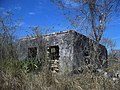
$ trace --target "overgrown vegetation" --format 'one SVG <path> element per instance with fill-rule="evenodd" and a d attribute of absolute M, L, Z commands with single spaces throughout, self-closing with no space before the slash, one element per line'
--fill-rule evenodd
<path fill-rule="evenodd" d="M 119 80 L 117 81 L 112 80 L 112 78 L 110 79 L 103 77 L 102 73 L 98 73 L 96 74 L 91 72 L 90 70 L 86 69 L 83 73 L 83 74 L 76 75 L 72 76 L 61 76 L 53 74 L 49 72 L 43 71 L 35 73 L 34 72 L 36 68 L 35 66 L 34 70 L 32 66 L 31 69 L 32 71 L 28 73 L 28 68 L 26 68 L 26 65 L 30 66 L 28 65 L 32 64 L 28 62 L 27 63 L 23 61 L 13 60 L 1 60 L 0 67 L 0 90 L 119 90 L 120 88 L 120 82 Z M 120 63 L 119 65 L 115 65 L 112 67 L 106 69 L 106 71 L 113 72 L 114 72 L 114 70 L 120 69 Z"/>
<path fill-rule="evenodd" d="M 46 61 L 47 61 L 45 53 L 39 53 L 40 57 L 42 55 L 43 57 L 37 60 L 34 59 L 18 60 L 17 53 L 17 45 L 15 41 L 14 32 L 15 31 L 17 26 L 12 22 L 10 17 L 11 13 L 8 12 L 6 17 L 0 17 L 0 90 L 120 90 L 120 79 L 113 79 L 114 75 L 115 77 L 115 72 L 119 70 L 120 72 L 120 64 L 115 64 L 111 67 L 109 67 L 104 70 L 100 72 L 94 71 L 96 72 L 94 72 L 86 66 L 81 74 L 65 75 L 54 74 L 49 71 L 47 67 Z M 39 28 L 37 27 L 36 27 L 32 29 L 35 30 L 35 34 L 37 37 L 41 38 L 41 37 L 36 30 Z M 108 75 L 107 78 L 104 74 L 106 73 L 104 72 L 112 73 L 113 75 L 109 77 Z M 40 46 L 39 49 L 40 50 L 45 51 L 45 48 Z M 39 46 L 40 45 L 41 45 L 42 41 L 37 41 Z M 43 47 L 44 45 L 44 44 L 42 45 Z"/>

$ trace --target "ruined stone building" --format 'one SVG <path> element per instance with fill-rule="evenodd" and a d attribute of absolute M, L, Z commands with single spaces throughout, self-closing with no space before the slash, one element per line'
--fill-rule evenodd
<path fill-rule="evenodd" d="M 38 50 L 38 48 L 40 48 L 45 47 L 47 52 L 46 51 L 47 60 L 49 61 L 50 65 L 50 69 L 55 72 L 61 72 L 72 71 L 74 69 L 83 65 L 93 63 L 92 60 L 93 57 L 94 59 L 94 55 L 92 55 L 94 51 L 94 44 L 92 43 L 96 43 L 94 41 L 79 33 L 75 31 L 71 30 L 67 31 L 66 31 L 55 33 L 44 35 L 40 36 L 42 37 L 35 36 L 37 37 L 24 38 L 20 40 L 19 47 L 19 59 L 35 58 L 39 58 L 39 57 L 44 55 L 39 53 L 43 51 L 44 50 Z M 107 52 L 106 48 L 102 45 L 101 44 L 99 45 L 100 49 L 100 60 L 107 60 Z"/>

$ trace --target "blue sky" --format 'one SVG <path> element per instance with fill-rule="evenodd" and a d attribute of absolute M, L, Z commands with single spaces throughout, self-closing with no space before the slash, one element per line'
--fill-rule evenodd
<path fill-rule="evenodd" d="M 73 29 L 69 27 L 70 25 L 70 24 L 63 14 L 63 11 L 58 9 L 54 4 L 49 1 L 51 0 L 0 0 L 0 14 L 5 14 L 3 13 L 7 10 L 11 10 L 14 14 L 14 19 L 21 19 L 20 25 L 21 27 L 22 28 L 18 30 L 16 34 L 19 37 L 23 37 L 28 34 L 30 34 L 31 30 L 30 32 L 28 29 L 29 26 L 34 26 L 38 25 L 44 28 L 51 28 L 51 31 L 48 32 L 52 32 L 63 31 L 69 29 Z M 120 18 L 118 17 L 114 17 L 116 18 L 113 18 L 112 22 L 108 25 L 105 33 L 104 36 L 107 37 L 111 38 L 116 41 L 117 45 L 116 44 L 116 49 L 120 49 Z M 53 28 L 54 26 L 54 30 Z"/>

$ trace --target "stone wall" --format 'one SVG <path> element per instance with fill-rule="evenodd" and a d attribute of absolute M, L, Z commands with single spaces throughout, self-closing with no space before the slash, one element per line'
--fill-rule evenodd
<path fill-rule="evenodd" d="M 56 62 L 60 62 L 59 63 L 58 67 L 60 72 L 63 73 L 69 72 L 73 70 L 74 68 L 79 67 L 85 64 L 85 58 L 84 56 L 85 52 L 87 56 L 86 58 L 90 57 L 88 56 L 92 57 L 92 55 L 87 55 L 87 50 L 91 51 L 92 53 L 92 50 L 89 50 L 94 48 L 95 47 L 91 45 L 90 46 L 88 42 L 93 40 L 91 40 L 85 36 L 74 31 L 70 30 L 71 31 L 68 31 L 56 33 L 45 35 L 44 35 L 41 37 L 35 37 L 27 38 L 20 40 L 19 46 L 18 49 L 19 59 L 27 59 L 28 57 L 28 48 L 35 47 L 37 47 L 38 48 L 37 53 L 37 57 L 35 58 L 41 58 L 39 57 L 43 55 L 43 52 L 41 55 L 40 52 L 41 52 L 45 50 L 45 49 L 40 49 L 42 46 L 42 48 L 46 48 L 46 50 L 50 47 L 53 46 L 58 46 L 59 48 L 59 60 Z M 102 51 L 102 56 L 107 57 L 106 50 L 106 48 L 105 47 L 101 45 Z M 48 62 L 50 59 L 47 53 L 46 54 L 48 57 Z M 55 62 L 57 60 L 54 60 L 54 64 Z M 92 48 L 88 48 L 90 47 L 92 46 Z"/>

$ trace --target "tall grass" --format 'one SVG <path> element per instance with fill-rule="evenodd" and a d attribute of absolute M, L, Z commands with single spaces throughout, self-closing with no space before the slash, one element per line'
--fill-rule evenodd
<path fill-rule="evenodd" d="M 91 71 L 85 71 L 83 74 L 71 76 L 63 75 L 52 74 L 52 73 L 48 71 L 49 72 L 43 71 L 43 70 L 37 73 L 36 73 L 33 71 L 29 72 L 28 73 L 26 68 L 23 67 L 27 64 L 25 64 L 24 61 L 12 60 L 1 60 L 0 67 L 0 90 L 120 90 L 120 81 L 113 81 L 112 79 L 108 79 L 99 74 L 92 73 Z M 115 68 L 109 68 L 111 69 L 107 69 L 107 70 L 111 70 Z"/>

